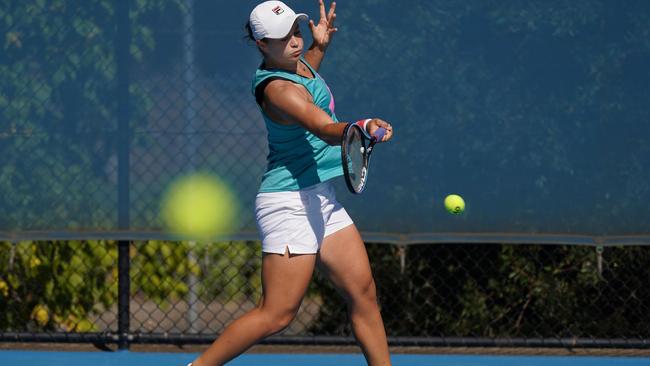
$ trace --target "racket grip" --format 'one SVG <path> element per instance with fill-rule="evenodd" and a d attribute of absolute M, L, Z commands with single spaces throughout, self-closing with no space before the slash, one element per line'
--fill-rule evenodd
<path fill-rule="evenodd" d="M 381 141 L 384 136 L 386 132 L 386 129 L 382 127 L 379 127 L 374 133 L 373 135 L 377 141 Z"/>

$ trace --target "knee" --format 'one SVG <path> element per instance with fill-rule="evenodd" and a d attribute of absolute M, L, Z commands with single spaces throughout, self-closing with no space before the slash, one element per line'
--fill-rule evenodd
<path fill-rule="evenodd" d="M 374 279 L 371 277 L 363 281 L 360 281 L 354 291 L 350 295 L 350 300 L 355 303 L 361 303 L 365 304 L 376 305 L 377 303 L 376 285 Z"/>
<path fill-rule="evenodd" d="M 271 335 L 280 332 L 288 327 L 295 317 L 297 311 L 293 309 L 279 310 L 270 310 L 266 309 L 266 311 L 263 309 L 266 313 L 268 335 Z"/>
<path fill-rule="evenodd" d="M 277 315 L 273 325 L 273 333 L 276 333 L 281 331 L 287 328 L 293 320 L 295 317 L 295 311 L 287 311 L 278 315 Z"/>

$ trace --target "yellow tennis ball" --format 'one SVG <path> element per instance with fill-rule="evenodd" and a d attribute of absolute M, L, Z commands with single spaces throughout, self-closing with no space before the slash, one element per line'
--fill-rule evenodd
<path fill-rule="evenodd" d="M 209 240 L 219 236 L 226 235 L 233 231 L 238 213 L 238 201 L 228 186 L 215 176 L 205 173 L 197 173 L 180 178 L 173 182 L 163 197 L 161 213 L 164 222 L 168 230 L 180 237 L 186 239 Z"/>
<path fill-rule="evenodd" d="M 465 208 L 465 202 L 461 196 L 455 194 L 451 194 L 446 197 L 444 201 L 444 205 L 447 211 L 452 214 L 459 214 L 463 212 Z"/>

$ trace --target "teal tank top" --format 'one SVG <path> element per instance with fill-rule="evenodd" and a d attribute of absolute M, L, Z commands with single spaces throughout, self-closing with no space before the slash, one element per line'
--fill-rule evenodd
<path fill-rule="evenodd" d="M 259 192 L 271 192 L 299 190 L 342 175 L 341 152 L 340 146 L 331 146 L 304 128 L 298 125 L 286 125 L 280 124 L 270 119 L 258 104 L 267 128 L 269 152 L 267 158 L 267 169 L 262 178 Z M 302 57 L 301 61 L 308 67 L 314 76 L 313 80 L 284 70 L 257 68 L 253 82 L 253 92 L 254 96 L 258 85 L 270 77 L 285 79 L 304 86 L 313 98 L 314 104 L 323 110 L 336 122 L 334 98 L 325 81 Z"/>

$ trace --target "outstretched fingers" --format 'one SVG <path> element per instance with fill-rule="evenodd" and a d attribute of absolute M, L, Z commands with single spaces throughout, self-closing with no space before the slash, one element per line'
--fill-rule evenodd
<path fill-rule="evenodd" d="M 327 18 L 326 12 L 325 9 L 324 1 L 323 0 L 319 0 L 320 18 L 322 20 Z"/>
<path fill-rule="evenodd" d="M 336 10 L 336 2 L 332 2 L 330 6 L 330 9 L 327 16 L 327 20 L 330 27 L 333 27 L 333 24 L 336 17 L 335 8 Z"/>

